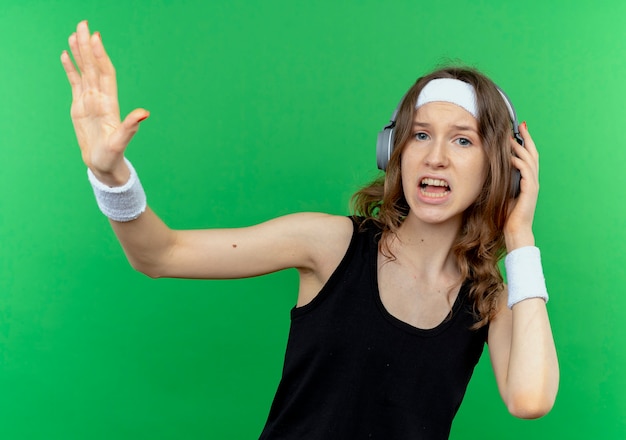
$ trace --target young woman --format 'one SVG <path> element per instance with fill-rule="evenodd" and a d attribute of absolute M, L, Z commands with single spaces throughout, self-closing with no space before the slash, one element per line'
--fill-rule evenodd
<path fill-rule="evenodd" d="M 379 161 L 387 174 L 355 194 L 353 218 L 306 212 L 285 216 L 249 228 L 178 231 L 169 229 L 146 204 L 141 184 L 123 153 L 142 120 L 150 116 L 146 110 L 136 109 L 120 122 L 115 71 L 98 33 L 91 34 L 85 21 L 68 39 L 76 67 L 66 51 L 60 57 L 74 94 L 71 113 L 81 152 L 100 208 L 106 214 L 133 267 L 151 277 L 220 278 L 248 277 L 296 267 L 300 277 L 298 300 L 294 309 L 282 379 L 261 439 L 446 439 L 474 368 L 487 341 L 499 391 L 510 412 L 520 418 L 537 418 L 547 413 L 554 403 L 559 379 L 557 358 L 546 308 L 547 295 L 532 225 L 538 191 L 538 154 L 525 122 L 518 127 L 524 148 L 512 137 L 511 120 L 516 120 L 507 99 L 490 80 L 473 69 L 459 68 L 442 69 L 419 79 L 403 98 L 393 125 L 381 134 Z M 507 290 L 496 264 L 506 251 Z M 511 189 L 518 169 L 521 176 L 519 195 Z"/>

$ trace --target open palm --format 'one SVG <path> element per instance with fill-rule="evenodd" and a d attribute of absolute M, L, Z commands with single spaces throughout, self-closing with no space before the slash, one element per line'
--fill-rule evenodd
<path fill-rule="evenodd" d="M 99 33 L 91 34 L 86 21 L 78 23 L 76 32 L 69 37 L 69 46 L 76 65 L 75 66 L 66 50 L 60 57 L 72 89 L 71 115 L 78 142 L 81 150 L 83 160 L 96 176 L 104 182 L 112 185 L 123 184 L 129 174 L 123 159 L 125 149 L 138 129 L 140 122 L 148 117 L 149 113 L 143 109 L 135 109 L 121 122 L 115 69 L 105 50 Z"/>

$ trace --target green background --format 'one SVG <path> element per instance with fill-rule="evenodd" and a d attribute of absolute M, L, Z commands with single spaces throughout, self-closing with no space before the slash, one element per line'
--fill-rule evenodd
<path fill-rule="evenodd" d="M 5 439 L 251 439 L 259 436 L 278 381 L 287 336 L 289 311 L 296 298 L 297 274 L 291 271 L 249 280 L 223 281 L 152 280 L 132 270 L 93 199 L 69 119 L 70 91 L 58 58 L 78 20 L 87 18 L 102 37 L 117 68 L 123 114 L 141 105 L 152 112 L 127 152 L 140 174 L 151 205 L 172 228 L 192 228 L 248 225 L 290 212 L 307 210 L 347 214 L 350 194 L 376 174 L 374 140 L 404 92 L 417 77 L 446 60 L 460 60 L 483 70 L 505 89 L 529 127 L 541 153 L 542 187 L 535 225 L 551 296 L 549 308 L 561 363 L 561 387 L 553 412 L 538 421 L 521 421 L 509 416 L 497 393 L 487 355 L 482 358 L 453 427 L 451 439 L 626 439 L 626 432 L 625 207 L 626 2 L 506 1 L 231 1 L 184 1 L 4 0 L 0 6 L 0 165 L 0 435 Z"/>

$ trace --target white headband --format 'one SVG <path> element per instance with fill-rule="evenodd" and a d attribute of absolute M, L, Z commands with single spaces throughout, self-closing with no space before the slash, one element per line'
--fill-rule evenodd
<path fill-rule="evenodd" d="M 430 102 L 448 102 L 459 106 L 463 108 L 474 116 L 478 120 L 478 114 L 475 91 L 472 85 L 460 80 L 449 78 L 439 78 L 432 80 L 425 85 L 419 94 L 416 105 L 416 109 Z"/>

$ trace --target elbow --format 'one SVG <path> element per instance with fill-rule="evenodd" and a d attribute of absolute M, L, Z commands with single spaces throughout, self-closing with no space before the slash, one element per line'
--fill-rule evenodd
<path fill-rule="evenodd" d="M 125 253 L 128 261 L 133 269 L 153 279 L 170 277 L 175 276 L 171 268 L 173 260 L 171 257 L 171 248 L 167 248 L 161 251 L 151 250 L 146 250 L 131 252 L 126 251 Z"/>
<path fill-rule="evenodd" d="M 535 419 L 543 417 L 550 412 L 554 405 L 556 396 L 556 393 L 549 393 L 545 392 L 535 393 L 530 393 L 517 393 L 517 395 L 511 397 L 507 403 L 507 408 L 510 414 L 521 419 Z"/>
<path fill-rule="evenodd" d="M 544 373 L 527 374 L 512 381 L 503 396 L 509 413 L 515 417 L 522 419 L 537 419 L 543 417 L 551 411 L 555 403 L 559 385 L 559 373 L 558 364 L 555 362 L 550 368 L 546 368 Z"/>
<path fill-rule="evenodd" d="M 155 279 L 164 277 L 163 273 L 156 265 L 152 264 L 142 261 L 133 259 L 129 259 L 129 262 L 132 268 L 138 272 L 142 273 L 150 278 Z"/>

